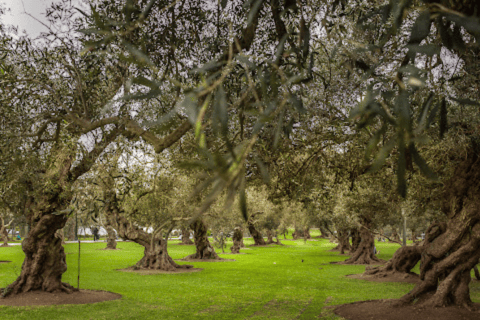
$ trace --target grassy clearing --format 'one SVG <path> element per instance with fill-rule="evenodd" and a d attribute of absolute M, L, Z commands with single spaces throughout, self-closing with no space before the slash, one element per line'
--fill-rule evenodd
<path fill-rule="evenodd" d="M 409 291 L 414 285 L 394 283 L 377 283 L 344 278 L 346 274 L 363 273 L 365 266 L 330 265 L 328 262 L 346 260 L 345 256 L 329 251 L 334 245 L 323 239 L 319 241 L 283 241 L 288 246 L 256 247 L 241 251 L 249 254 L 239 255 L 222 255 L 226 258 L 235 258 L 237 262 L 192 263 L 195 267 L 205 269 L 198 273 L 143 275 L 115 271 L 133 265 L 141 258 L 143 250 L 138 244 L 123 241 L 117 245 L 122 250 L 112 251 L 97 250 L 105 247 L 105 243 L 82 244 L 80 287 L 85 289 L 106 290 L 122 294 L 124 299 L 88 305 L 67 305 L 52 307 L 0 307 L 0 313 L 3 319 L 316 319 L 342 319 L 333 315 L 325 306 L 370 299 L 397 298 Z M 23 255 L 20 246 L 0 248 L 0 260 L 12 260 L 10 264 L 0 264 L 0 288 L 13 282 L 20 271 Z M 66 244 L 65 249 L 67 253 L 68 270 L 64 276 L 64 281 L 76 286 L 78 244 Z M 177 246 L 178 241 L 170 241 L 169 252 L 173 258 L 181 258 L 194 252 L 194 246 Z M 379 242 L 376 247 L 381 251 L 380 258 L 389 260 L 399 245 Z M 471 286 L 472 298 L 480 303 L 480 283 L 474 282 Z M 246 238 L 246 246 L 253 242 Z"/>

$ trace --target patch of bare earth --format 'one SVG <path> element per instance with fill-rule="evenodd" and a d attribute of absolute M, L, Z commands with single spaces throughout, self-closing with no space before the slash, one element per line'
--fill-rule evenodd
<path fill-rule="evenodd" d="M 398 306 L 393 305 L 399 300 L 372 300 L 358 302 L 337 306 L 334 310 L 335 314 L 349 320 L 369 320 L 373 319 L 390 320 L 404 320 L 409 319 L 436 320 L 440 319 L 445 320 L 476 320 L 480 319 L 480 311 L 468 311 L 467 309 L 453 306 L 439 308 L 415 306 L 416 305 Z M 476 308 L 480 307 L 480 304 L 475 304 Z"/>
<path fill-rule="evenodd" d="M 43 291 L 32 291 L 8 296 L 5 298 L 0 298 L 0 305 L 9 306 L 35 306 L 54 305 L 77 304 L 88 304 L 114 300 L 120 299 L 122 295 L 106 291 L 84 290 L 79 290 L 72 293 L 56 292 L 51 293 Z"/>
<path fill-rule="evenodd" d="M 377 262 L 370 264 L 364 264 L 350 263 L 346 263 L 343 261 L 335 261 L 329 263 L 331 264 L 348 265 L 363 265 L 367 266 L 372 265 L 381 265 L 385 263 L 386 263 L 386 261 L 381 259 L 379 259 L 379 262 Z"/>
<path fill-rule="evenodd" d="M 354 274 L 346 275 L 347 278 L 354 279 L 365 280 L 375 282 L 398 282 L 411 283 L 415 284 L 419 282 L 420 281 L 419 276 L 415 274 L 399 273 L 393 273 L 395 274 L 390 274 L 386 276 L 381 276 L 361 274 Z"/>
<path fill-rule="evenodd" d="M 136 273 L 142 275 L 166 274 L 175 274 L 186 273 L 199 272 L 203 270 L 202 268 L 178 268 L 174 271 L 168 271 L 156 269 L 135 269 L 134 267 L 130 267 L 130 268 L 121 269 L 117 269 L 117 271 Z"/>
<path fill-rule="evenodd" d="M 180 261 L 197 262 L 226 262 L 237 261 L 234 259 L 226 259 L 222 258 L 218 259 L 196 259 L 190 258 L 186 259 L 185 258 L 181 259 L 175 259 L 176 261 Z"/>

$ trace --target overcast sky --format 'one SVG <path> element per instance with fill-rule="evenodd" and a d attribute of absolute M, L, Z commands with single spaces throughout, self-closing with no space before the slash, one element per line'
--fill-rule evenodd
<path fill-rule="evenodd" d="M 5 24 L 18 26 L 20 31 L 26 30 L 29 35 L 33 37 L 38 36 L 40 32 L 47 31 L 45 27 L 23 12 L 28 13 L 42 21 L 46 21 L 45 16 L 45 11 L 47 7 L 49 7 L 53 0 L 0 0 L 10 11 L 0 18 Z"/>

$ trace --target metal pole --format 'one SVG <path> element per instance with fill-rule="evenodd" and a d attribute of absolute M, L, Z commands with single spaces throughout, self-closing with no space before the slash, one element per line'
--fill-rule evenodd
<path fill-rule="evenodd" d="M 78 238 L 78 214 L 76 209 L 75 214 L 75 239 L 77 242 Z"/>
<path fill-rule="evenodd" d="M 407 222 L 405 212 L 403 206 L 402 207 L 403 224 L 403 246 L 406 246 L 406 241 L 407 237 L 406 232 L 407 234 Z"/>

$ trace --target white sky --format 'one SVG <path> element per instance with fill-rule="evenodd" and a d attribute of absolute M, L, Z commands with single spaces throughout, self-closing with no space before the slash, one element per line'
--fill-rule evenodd
<path fill-rule="evenodd" d="M 31 17 L 24 13 L 25 11 L 40 20 L 45 22 L 45 12 L 47 7 L 49 7 L 53 0 L 0 0 L 0 3 L 4 3 L 5 7 L 10 9 L 10 11 L 0 18 L 4 24 L 17 26 L 20 32 L 26 31 L 31 37 L 35 37 L 42 33 L 48 30 L 41 24 Z"/>

